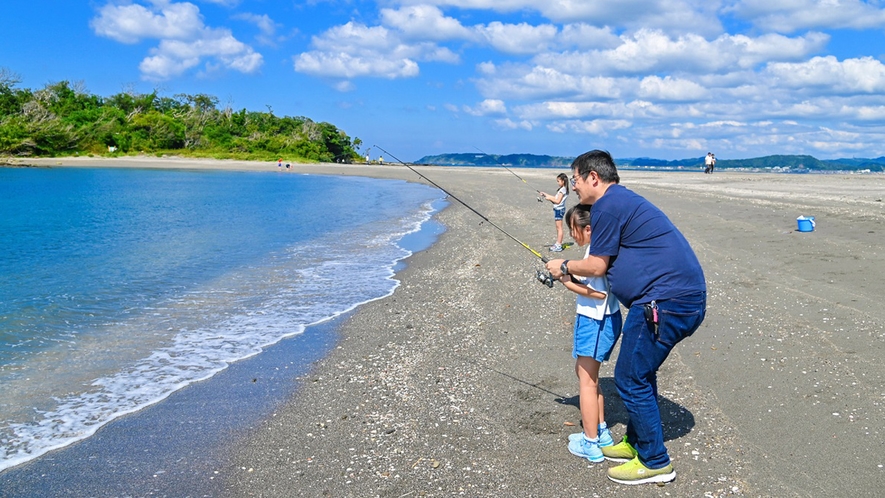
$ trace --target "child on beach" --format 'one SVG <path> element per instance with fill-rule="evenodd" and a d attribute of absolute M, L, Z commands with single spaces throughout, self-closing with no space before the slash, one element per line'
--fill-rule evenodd
<path fill-rule="evenodd" d="M 606 277 L 575 277 L 564 274 L 560 279 L 564 286 L 577 294 L 577 310 L 574 328 L 574 343 L 573 356 L 576 360 L 575 369 L 579 382 L 579 394 L 583 431 L 569 436 L 568 448 L 571 453 L 596 463 L 604 461 L 604 457 L 600 448 L 614 444 L 604 416 L 604 398 L 598 387 L 598 376 L 601 362 L 608 360 L 621 332 L 622 320 L 619 303 L 611 294 Z M 564 219 L 577 245 L 589 247 L 591 236 L 590 216 L 591 206 L 579 204 L 570 208 Z"/>
<path fill-rule="evenodd" d="M 561 172 L 557 177 L 557 181 L 559 188 L 555 195 L 550 195 L 543 192 L 539 192 L 540 196 L 554 204 L 554 217 L 557 233 L 557 238 L 556 243 L 549 249 L 554 252 L 562 252 L 563 231 L 562 222 L 565 212 L 566 200 L 569 192 L 568 185 L 568 176 Z"/>

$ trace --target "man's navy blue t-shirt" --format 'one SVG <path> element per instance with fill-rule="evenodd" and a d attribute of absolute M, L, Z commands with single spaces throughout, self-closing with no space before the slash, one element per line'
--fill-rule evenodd
<path fill-rule="evenodd" d="M 664 300 L 706 291 L 706 284 L 702 268 L 689 243 L 663 212 L 646 199 L 618 184 L 612 184 L 591 208 L 591 234 L 590 255 L 611 257 L 607 274 L 613 294 L 627 307 L 657 300 Z"/>

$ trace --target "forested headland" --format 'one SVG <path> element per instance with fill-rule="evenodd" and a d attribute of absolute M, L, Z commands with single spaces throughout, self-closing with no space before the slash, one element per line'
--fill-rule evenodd
<path fill-rule="evenodd" d="M 88 94 L 81 85 L 63 81 L 49 84 L 38 90 L 18 88 L 19 77 L 0 67 L 0 156 L 24 157 L 53 157 L 77 155 L 121 155 L 141 154 L 264 160 L 286 159 L 319 162 L 351 162 L 361 144 L 360 139 L 351 137 L 330 123 L 314 121 L 306 117 L 279 117 L 270 112 L 234 111 L 230 106 L 219 108 L 219 98 L 206 94 L 162 96 L 155 91 L 147 94 L 124 92 L 107 97 Z"/>

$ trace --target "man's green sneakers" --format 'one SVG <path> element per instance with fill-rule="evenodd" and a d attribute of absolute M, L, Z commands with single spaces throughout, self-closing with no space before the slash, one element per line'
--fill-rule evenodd
<path fill-rule="evenodd" d="M 618 462 L 627 462 L 637 457 L 638 453 L 627 441 L 627 437 L 625 435 L 618 444 L 600 448 L 605 458 L 611 461 Z"/>
<path fill-rule="evenodd" d="M 676 477 L 676 473 L 671 464 L 659 469 L 648 469 L 637 457 L 624 464 L 608 469 L 608 476 L 612 481 L 624 484 L 631 485 L 647 483 L 664 483 L 673 481 Z"/>
<path fill-rule="evenodd" d="M 627 463 L 608 469 L 608 476 L 611 480 L 622 484 L 665 483 L 675 480 L 676 474 L 671 463 L 660 469 L 649 469 L 639 460 L 637 451 L 628 442 L 625 435 L 620 443 L 614 445 L 600 448 L 605 458 L 611 461 Z"/>

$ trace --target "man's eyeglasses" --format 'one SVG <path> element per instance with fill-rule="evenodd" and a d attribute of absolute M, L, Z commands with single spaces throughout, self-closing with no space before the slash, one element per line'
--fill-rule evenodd
<path fill-rule="evenodd" d="M 577 180 L 579 177 L 581 178 L 585 181 L 595 181 L 590 178 L 594 171 L 590 171 L 587 176 L 588 177 L 580 177 L 577 173 L 573 174 L 570 179 L 570 184 L 573 189 L 576 185 Z"/>

